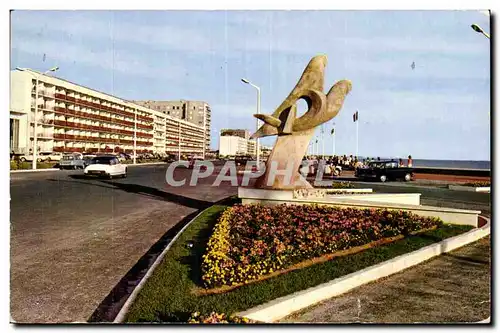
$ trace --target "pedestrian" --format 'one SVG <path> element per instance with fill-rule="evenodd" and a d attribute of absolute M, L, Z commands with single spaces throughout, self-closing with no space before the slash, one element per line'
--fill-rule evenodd
<path fill-rule="evenodd" d="M 380 157 L 377 157 L 377 161 L 381 161 Z"/>
<path fill-rule="evenodd" d="M 413 166 L 413 162 L 412 157 L 410 154 L 408 157 L 408 167 L 412 167 Z"/>
<path fill-rule="evenodd" d="M 400 157 L 399 159 L 399 167 L 404 167 L 404 163 L 402 159 Z"/>

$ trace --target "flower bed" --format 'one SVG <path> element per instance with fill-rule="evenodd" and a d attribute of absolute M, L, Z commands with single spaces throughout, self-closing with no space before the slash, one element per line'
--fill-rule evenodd
<path fill-rule="evenodd" d="M 198 312 L 194 312 L 190 317 L 187 322 L 192 324 L 192 323 L 205 324 L 226 323 L 243 324 L 250 323 L 254 322 L 248 319 L 249 318 L 234 316 L 228 316 L 225 314 L 221 314 L 213 312 L 209 315 L 202 315 Z"/>
<path fill-rule="evenodd" d="M 476 182 L 472 182 L 464 184 L 464 186 L 475 187 L 489 187 L 491 186 L 491 182 L 489 181 L 474 181 Z"/>
<path fill-rule="evenodd" d="M 338 182 L 333 182 L 332 184 L 332 188 L 337 189 L 345 189 L 354 188 L 354 186 L 351 182 L 347 181 L 342 181 Z"/>
<path fill-rule="evenodd" d="M 249 283 L 279 270 L 285 269 L 300 262 L 390 238 L 401 237 L 417 232 L 438 227 L 444 223 L 438 218 L 421 217 L 409 212 L 368 209 L 341 208 L 324 206 L 298 205 L 261 206 L 255 205 L 236 205 L 225 210 L 214 229 L 202 261 L 202 278 L 205 288 L 215 288 Z"/>
<path fill-rule="evenodd" d="M 335 189 L 347 189 L 354 188 L 354 186 L 351 182 L 347 181 L 319 181 L 314 183 L 315 188 L 316 187 L 325 187 Z"/>

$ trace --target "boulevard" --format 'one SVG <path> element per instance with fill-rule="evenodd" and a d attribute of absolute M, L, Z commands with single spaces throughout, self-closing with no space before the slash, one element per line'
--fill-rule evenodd
<path fill-rule="evenodd" d="M 11 174 L 11 308 L 12 320 L 19 323 L 28 322 L 52 323 L 57 322 L 87 322 L 121 280 L 169 230 L 193 217 L 196 212 L 223 198 L 237 193 L 237 188 L 226 182 L 217 187 L 212 186 L 218 173 L 198 180 L 197 186 L 168 187 L 165 180 L 166 165 L 129 167 L 128 177 L 123 179 L 84 179 L 81 171 L 58 171 Z M 458 208 L 477 209 L 487 216 L 491 213 L 490 194 L 451 191 L 443 187 L 422 185 L 418 181 L 413 183 L 395 182 L 382 184 L 353 182 L 356 188 L 367 187 L 388 193 L 395 192 L 420 192 L 422 204 Z M 173 175 L 175 179 L 190 179 L 192 170 L 178 167 Z"/>

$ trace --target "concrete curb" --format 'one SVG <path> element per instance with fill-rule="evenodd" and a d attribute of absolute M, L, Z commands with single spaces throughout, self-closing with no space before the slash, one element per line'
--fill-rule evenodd
<path fill-rule="evenodd" d="M 480 228 L 474 229 L 468 232 L 425 247 L 416 251 L 402 255 L 384 262 L 347 275 L 317 286 L 282 297 L 239 313 L 237 315 L 261 322 L 268 323 L 274 322 L 295 312 L 320 302 L 342 294 L 362 285 L 396 273 L 410 267 L 414 266 L 434 257 L 453 250 L 480 239 L 490 234 L 490 219 L 483 217 L 487 220 L 487 224 Z"/>
<path fill-rule="evenodd" d="M 59 169 L 57 168 L 48 168 L 44 169 L 38 169 L 34 170 L 30 169 L 16 170 L 11 170 L 10 173 L 19 173 L 36 172 L 40 172 L 55 171 L 59 171 Z"/>
<path fill-rule="evenodd" d="M 198 214 L 192 219 L 174 236 L 170 242 L 160 254 L 156 259 L 152 266 L 148 270 L 144 276 L 135 288 L 122 307 L 113 322 L 114 323 L 124 323 L 125 318 L 131 306 L 144 286 L 147 281 L 151 276 L 156 268 L 162 261 L 168 251 L 178 238 L 190 224 L 206 211 L 213 206 L 229 198 L 227 197 L 216 202 L 211 206 L 205 209 Z"/>
<path fill-rule="evenodd" d="M 490 193 L 491 191 L 491 187 L 477 187 L 467 186 L 453 185 L 449 185 L 449 187 L 448 187 L 450 190 L 461 191 L 475 192 Z"/>
<path fill-rule="evenodd" d="M 129 164 L 124 164 L 128 167 L 146 166 L 149 165 L 163 165 L 168 163 L 165 162 L 155 162 L 151 163 L 145 163 Z"/>

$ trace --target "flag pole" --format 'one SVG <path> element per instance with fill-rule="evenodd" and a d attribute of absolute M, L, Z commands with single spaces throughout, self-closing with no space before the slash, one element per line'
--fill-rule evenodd
<path fill-rule="evenodd" d="M 332 143 L 333 141 L 333 148 L 332 157 L 336 155 L 335 148 L 335 123 L 333 123 L 333 127 L 331 131 L 331 134 L 333 138 Z"/>
<path fill-rule="evenodd" d="M 356 157 L 358 157 L 359 138 L 359 115 L 357 110 L 356 112 Z"/>
<path fill-rule="evenodd" d="M 323 160 L 325 159 L 324 142 L 324 126 L 322 123 L 321 130 L 321 134 L 322 150 L 322 158 Z"/>

